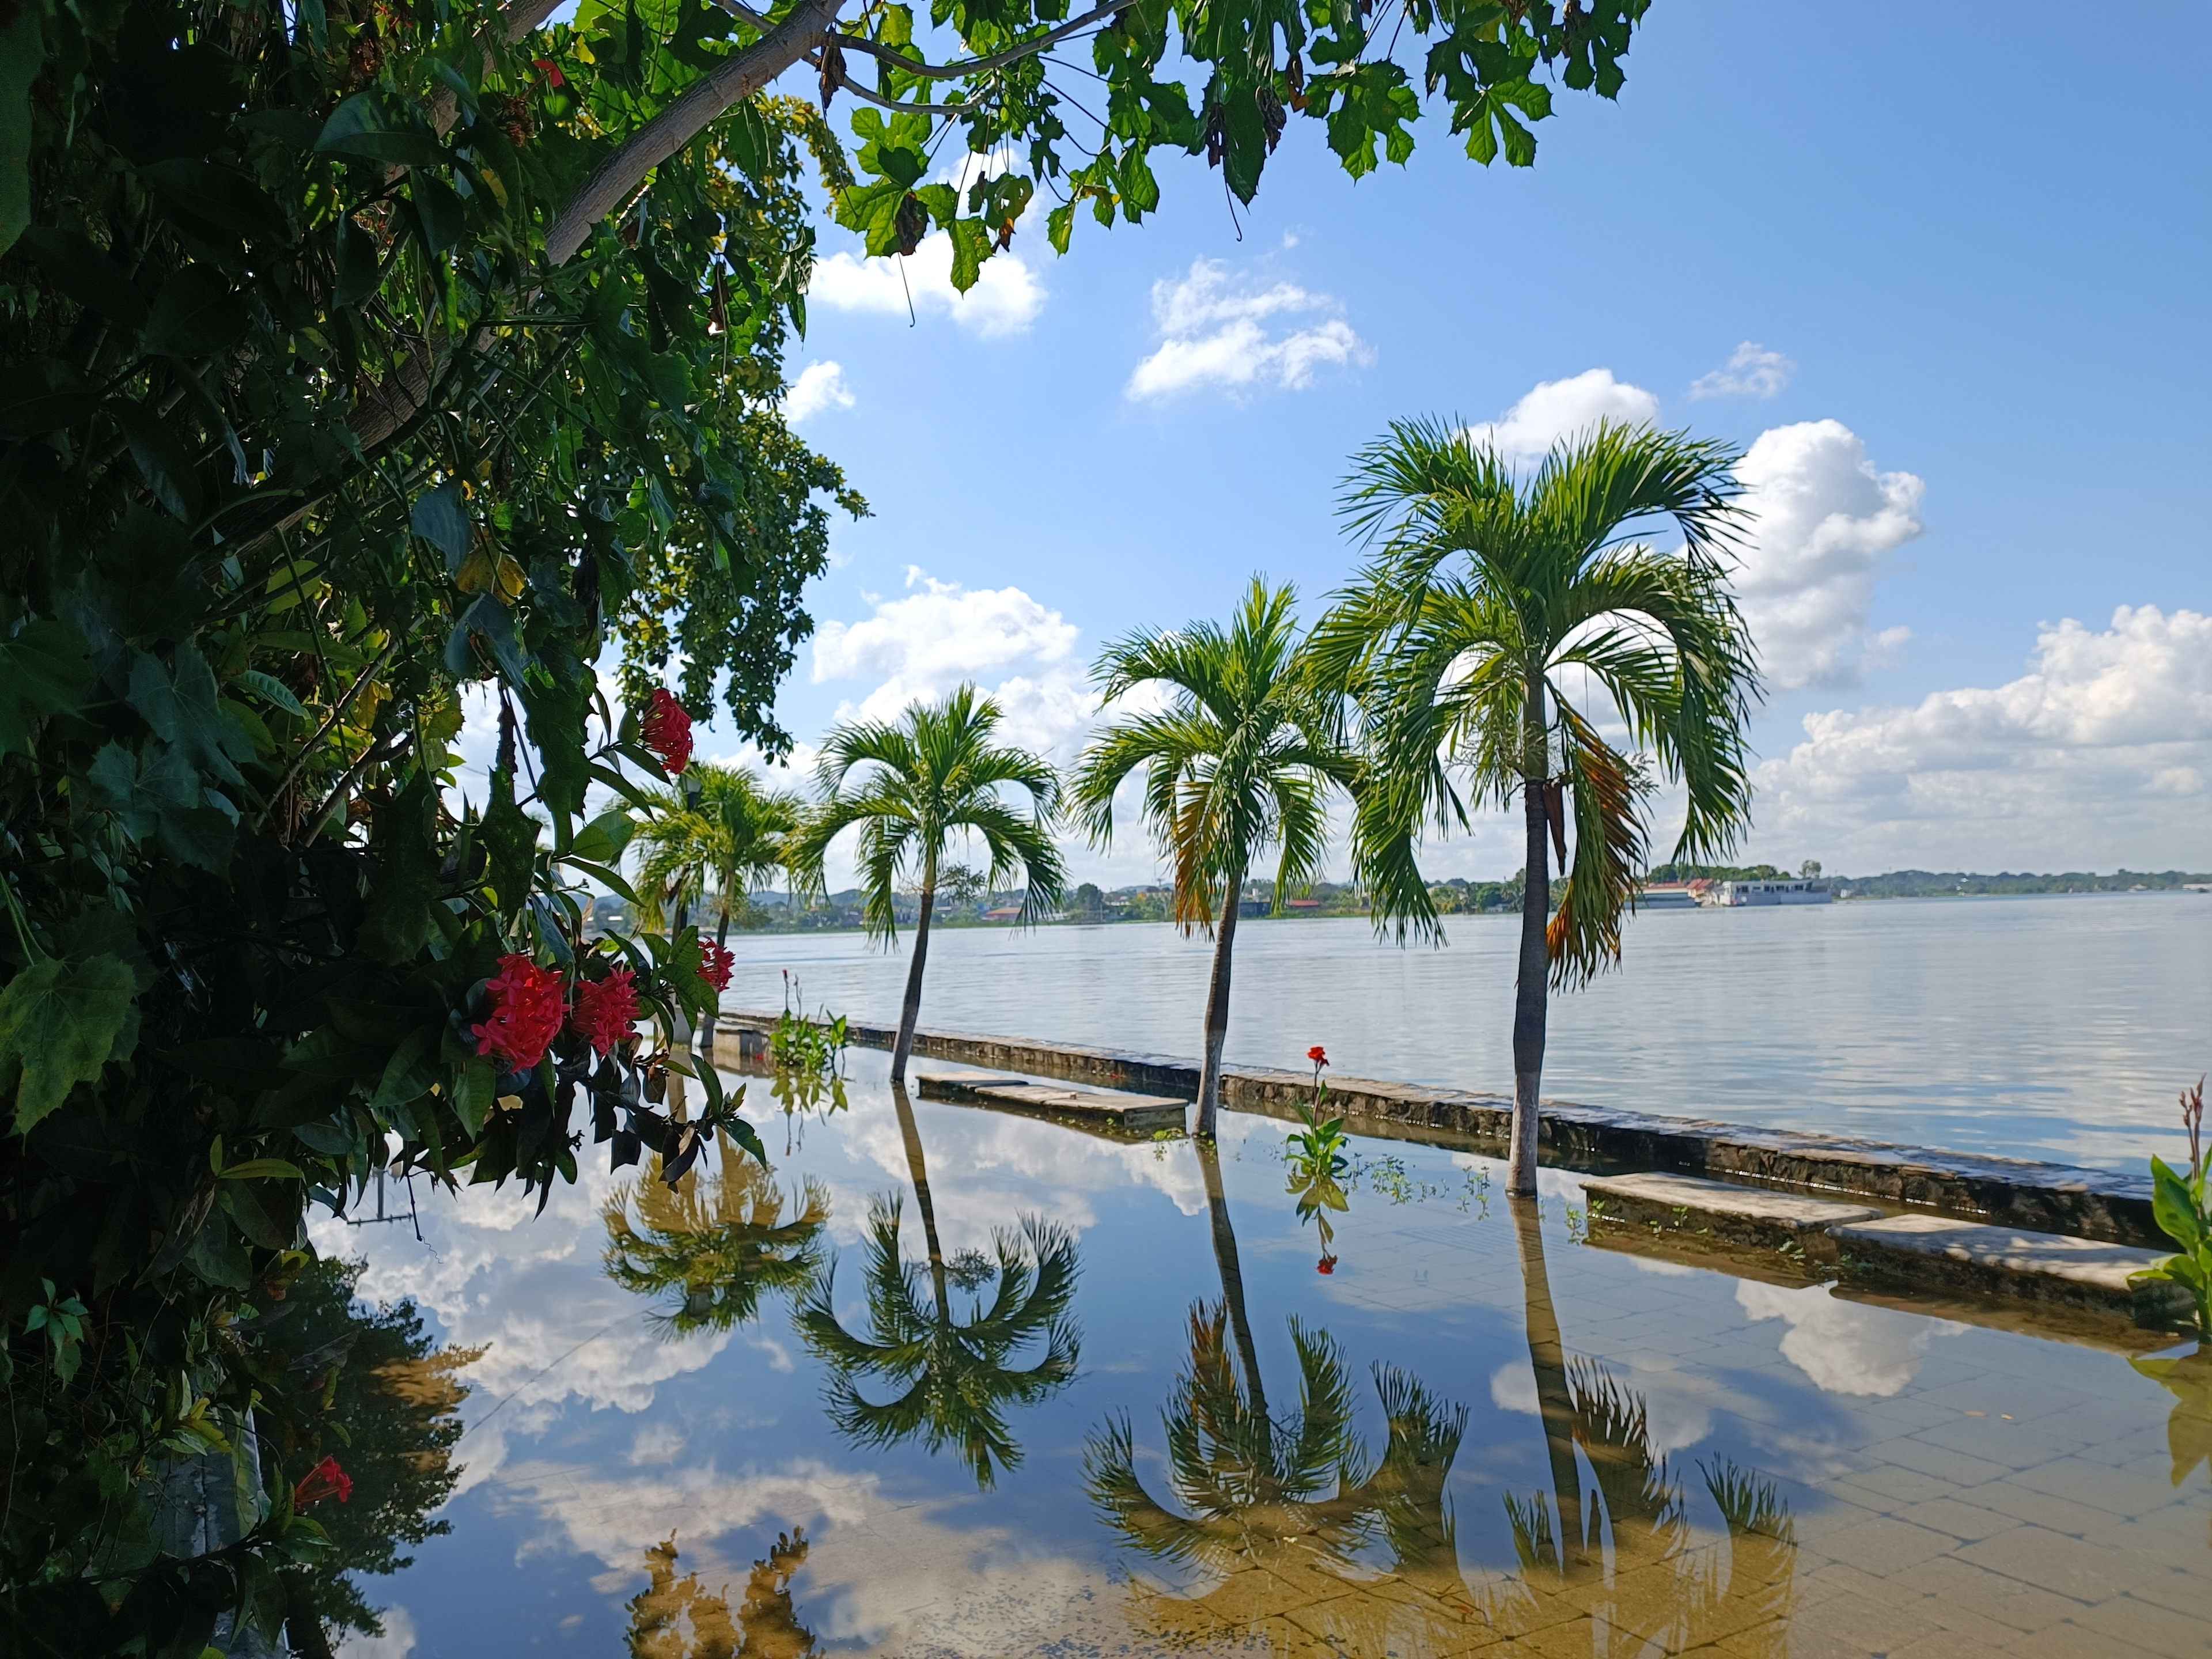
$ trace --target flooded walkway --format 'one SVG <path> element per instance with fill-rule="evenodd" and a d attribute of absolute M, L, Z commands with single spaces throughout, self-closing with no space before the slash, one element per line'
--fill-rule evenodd
<path fill-rule="evenodd" d="M 667 1189 L 593 1173 L 533 1222 L 514 1194 L 431 1200 L 422 1226 L 325 1230 L 321 1246 L 369 1255 L 365 1295 L 415 1294 L 453 1341 L 477 1346 L 462 1488 L 411 1569 L 363 1588 L 393 1611 L 382 1652 L 714 1655 L 1314 1654 L 2173 1655 L 2205 1652 L 2212 1613 L 2212 1370 L 2154 1334 L 2100 1347 L 1836 1295 L 1828 1286 L 1588 1237 L 1578 1186 L 1548 1170 L 1540 1205 L 1509 1204 L 1486 1161 L 1443 1148 L 1355 1139 L 1328 1244 L 1292 1195 L 1280 1122 L 1231 1115 L 1218 1158 L 1184 1141 L 1126 1143 L 980 1107 L 894 1099 L 877 1054 L 854 1054 L 843 1109 L 758 1112 L 774 1173 L 738 1159 Z"/>

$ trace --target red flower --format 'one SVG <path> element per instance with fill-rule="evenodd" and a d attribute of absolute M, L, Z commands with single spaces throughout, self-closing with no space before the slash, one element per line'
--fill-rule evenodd
<path fill-rule="evenodd" d="M 678 775 L 687 768 L 693 750 L 692 719 L 680 702 L 665 689 L 654 688 L 641 726 L 644 744 L 660 757 L 667 772 Z"/>
<path fill-rule="evenodd" d="M 595 1052 L 604 1057 L 633 1032 L 639 1012 L 639 1001 L 630 968 L 616 968 L 603 979 L 580 983 L 571 1021 L 574 1029 L 589 1042 Z"/>
<path fill-rule="evenodd" d="M 471 1029 L 479 1042 L 478 1055 L 498 1055 L 514 1069 L 526 1070 L 539 1065 L 550 1043 L 560 1029 L 567 1012 L 562 992 L 562 976 L 556 970 L 538 968 L 526 955 L 510 954 L 499 958 L 500 972 L 485 985 L 493 1003 L 489 1018 Z"/>
<path fill-rule="evenodd" d="M 702 962 L 699 976 L 719 994 L 727 990 L 732 976 L 734 960 L 734 953 L 714 942 L 702 940 L 700 945 Z"/>
<path fill-rule="evenodd" d="M 558 66 L 551 60 L 541 58 L 533 60 L 533 65 L 544 74 L 550 86 L 558 88 L 565 86 L 565 78 Z"/>
<path fill-rule="evenodd" d="M 1317 1067 L 1327 1066 L 1329 1063 L 1324 1048 L 1321 1045 L 1315 1045 L 1308 1049 L 1306 1057 Z"/>
<path fill-rule="evenodd" d="M 334 1456 L 326 1456 L 298 1483 L 293 1494 L 295 1511 L 323 1498 L 334 1496 L 342 1503 L 349 1502 L 354 1484 L 351 1478 L 341 1468 Z"/>
<path fill-rule="evenodd" d="M 1333 1275 L 1338 1259 L 1333 1255 L 1324 1255 L 1316 1264 L 1316 1272 L 1323 1275 Z"/>

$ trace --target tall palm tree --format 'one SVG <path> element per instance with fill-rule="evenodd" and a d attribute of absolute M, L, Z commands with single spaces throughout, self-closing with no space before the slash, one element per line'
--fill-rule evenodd
<path fill-rule="evenodd" d="M 1195 1133 L 1213 1137 L 1229 1012 L 1233 944 L 1244 880 L 1267 846 L 1276 847 L 1278 897 L 1310 883 L 1320 872 L 1327 840 L 1326 792 L 1351 782 L 1353 762 L 1336 736 L 1332 701 L 1316 691 L 1300 656 L 1294 589 L 1255 577 L 1228 629 L 1199 622 L 1173 632 L 1139 632 L 1108 646 L 1093 669 L 1094 684 L 1108 701 L 1144 686 L 1164 687 L 1172 699 L 1167 711 L 1115 720 L 1087 748 L 1071 787 L 1071 801 L 1097 846 L 1111 844 L 1115 793 L 1133 771 L 1145 772 L 1143 817 L 1174 862 L 1172 915 L 1185 932 L 1211 932 L 1215 947 L 1205 1019 Z"/>
<path fill-rule="evenodd" d="M 1033 1216 L 994 1237 L 994 1259 L 972 1284 L 958 1286 L 970 1299 L 962 1308 L 938 1232 L 919 1134 L 904 1087 L 892 1088 L 924 1230 L 927 1262 L 908 1263 L 900 1254 L 902 1203 L 892 1198 L 872 1205 L 864 1247 L 868 1330 L 859 1335 L 845 1329 L 836 1311 L 834 1267 L 818 1279 L 798 1312 L 797 1327 L 807 1347 L 830 1367 L 830 1416 L 840 1432 L 862 1445 L 884 1446 L 917 1437 L 932 1451 L 953 1445 L 985 1490 L 994 1483 L 997 1468 L 1018 1466 L 1023 1453 L 1004 1416 L 1006 1406 L 1038 1404 L 1073 1381 L 1079 1358 L 1080 1329 L 1067 1316 L 1079 1267 L 1073 1234 Z M 857 1384 L 865 1376 L 881 1377 L 904 1391 L 882 1404 L 867 1400 Z M 1034 1352 L 1034 1361 L 1018 1364 L 1016 1356 Z"/>
<path fill-rule="evenodd" d="M 886 945 L 896 938 L 895 896 L 903 879 L 919 876 L 920 898 L 914 945 L 891 1066 L 893 1081 L 903 1082 L 919 1012 L 930 926 L 943 859 L 955 837 L 979 836 L 991 858 L 987 881 L 994 890 L 1010 885 L 1018 872 L 1025 890 L 1022 920 L 1057 905 L 1064 883 L 1064 866 L 1049 830 L 1059 806 L 1060 785 L 1051 765 L 1033 753 L 993 742 L 1003 713 L 996 702 L 963 684 L 940 704 L 912 704 L 897 722 L 865 721 L 837 726 L 826 738 L 817 775 L 825 798 L 789 839 L 792 868 L 818 890 L 830 844 L 848 827 L 861 826 L 858 852 L 866 931 Z M 1007 785 L 1027 792 L 1031 809 L 1025 813 L 1007 804 L 1000 791 Z"/>
<path fill-rule="evenodd" d="M 830 1192 L 810 1175 L 799 1193 L 788 1198 L 775 1183 L 770 1171 L 722 1136 L 719 1176 L 687 1172 L 673 1188 L 660 1178 L 658 1157 L 647 1175 L 614 1190 L 601 1209 L 608 1239 L 602 1259 L 608 1278 L 624 1289 L 647 1297 L 680 1291 L 680 1300 L 655 1316 L 672 1334 L 725 1330 L 755 1316 L 763 1293 L 797 1294 L 811 1285 L 823 1266 L 823 1235 L 830 1216 Z"/>
<path fill-rule="evenodd" d="M 1435 905 L 1413 856 L 1419 836 L 1464 823 L 1469 808 L 1522 798 L 1527 858 L 1513 1045 L 1516 1082 L 1508 1188 L 1534 1193 L 1548 983 L 1572 988 L 1620 957 L 1620 924 L 1647 860 L 1650 757 L 1686 792 L 1686 817 L 1674 859 L 1723 856 L 1747 824 L 1751 795 L 1744 727 L 1759 687 L 1749 632 L 1726 584 L 1728 547 L 1736 519 L 1734 452 L 1720 443 L 1608 423 L 1555 445 L 1534 475 L 1521 480 L 1498 453 L 1451 424 L 1402 422 L 1358 457 L 1342 496 L 1348 525 L 1379 550 L 1316 630 L 1310 647 L 1322 674 L 1358 697 L 1370 765 L 1354 815 L 1354 861 L 1370 891 L 1377 925 L 1420 937 L 1442 937 Z M 1657 520 L 1670 521 L 1685 539 L 1680 551 L 1659 552 L 1635 534 Z M 1551 848 L 1567 875 L 1556 915 L 1549 921 Z M 1633 753 L 1614 748 L 1601 731 L 1614 717 L 1626 726 Z"/>

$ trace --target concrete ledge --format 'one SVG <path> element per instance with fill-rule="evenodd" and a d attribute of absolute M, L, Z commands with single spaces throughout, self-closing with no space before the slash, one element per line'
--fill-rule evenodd
<path fill-rule="evenodd" d="M 1917 1286 L 1934 1283 L 1966 1291 L 2123 1314 L 2146 1326 L 2167 1322 L 2193 1305 L 2181 1286 L 2155 1283 L 2136 1285 L 2130 1277 L 2171 1254 L 2093 1240 L 1978 1224 L 1936 1216 L 1904 1215 L 1836 1226 L 1831 1231 L 1848 1277 L 1908 1277 Z"/>
<path fill-rule="evenodd" d="M 996 1108 L 1133 1138 L 1149 1139 L 1159 1130 L 1184 1131 L 1188 1109 L 1186 1102 L 1167 1097 L 1061 1088 L 1024 1083 L 988 1073 L 922 1074 L 916 1079 L 921 1097 Z"/>
<path fill-rule="evenodd" d="M 1540 1147 L 1553 1164 L 1612 1170 L 1661 1169 L 1945 1212 L 2008 1227 L 2154 1248 L 2165 1243 L 2152 1217 L 2148 1178 L 2057 1164 L 1942 1152 L 1846 1138 L 1547 1101 L 1540 1127 Z M 964 1033 L 922 1030 L 916 1035 L 915 1053 L 930 1058 L 1149 1094 L 1192 1098 L 1196 1092 L 1197 1062 L 1175 1057 Z M 1330 1081 L 1330 1103 L 1359 1132 L 1503 1152 L 1510 1115 L 1510 1100 L 1503 1096 L 1350 1078 Z M 1311 1095 L 1311 1078 L 1303 1072 L 1232 1066 L 1224 1075 L 1224 1106 L 1288 1120 Z M 896 1030 L 854 1023 L 848 1028 L 859 1046 L 889 1048 Z M 721 1022 L 732 1030 L 772 1029 L 775 1014 L 732 1012 Z"/>
<path fill-rule="evenodd" d="M 1647 1173 L 1583 1180 L 1593 1233 L 1604 1225 L 1630 1225 L 1708 1237 L 1721 1244 L 1798 1249 L 1807 1260 L 1832 1261 L 1836 1251 L 1828 1230 L 1842 1224 L 1878 1219 L 1883 1212 L 1876 1207 L 1723 1182 L 1692 1176 Z"/>

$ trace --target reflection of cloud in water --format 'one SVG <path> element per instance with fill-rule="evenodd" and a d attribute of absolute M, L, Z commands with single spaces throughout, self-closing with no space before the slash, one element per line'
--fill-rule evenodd
<path fill-rule="evenodd" d="M 1963 1328 L 1953 1322 L 1838 1300 L 1825 1285 L 1791 1290 L 1743 1279 L 1736 1286 L 1737 1301 L 1753 1321 L 1783 1318 L 1790 1327 L 1781 1340 L 1779 1352 L 1824 1392 L 1886 1397 L 1900 1392 L 1915 1376 L 1919 1358 L 1935 1335 L 1958 1334 Z"/>
<path fill-rule="evenodd" d="M 353 1631 L 346 1632 L 333 1650 L 337 1659 L 405 1659 L 416 1647 L 419 1636 L 411 1616 L 404 1607 L 393 1606 L 382 1608 L 379 1616 L 385 1628 L 382 1636 L 369 1636 Z"/>
<path fill-rule="evenodd" d="M 887 1498 L 874 1474 L 847 1472 L 805 1458 L 780 1468 L 725 1474 L 712 1467 L 613 1476 L 576 1465 L 525 1462 L 505 1471 L 486 1488 L 497 1509 L 524 1523 L 523 1557 L 592 1556 L 609 1569 L 591 1580 L 598 1591 L 619 1601 L 644 1581 L 646 1552 L 674 1534 L 686 1562 L 707 1585 L 741 1579 L 760 1535 L 802 1527 L 811 1544 L 805 1570 L 793 1586 L 804 1622 L 826 1639 L 887 1651 L 985 1656 L 1038 1650 L 1080 1626 L 1101 1626 L 1092 1635 L 1125 1637 L 1116 1597 L 1097 1571 L 1065 1556 L 1044 1554 L 1006 1529 L 986 1526 L 968 1530 L 947 1524 L 940 1511 L 974 1507 L 972 1498 L 915 1503 Z"/>

